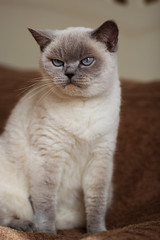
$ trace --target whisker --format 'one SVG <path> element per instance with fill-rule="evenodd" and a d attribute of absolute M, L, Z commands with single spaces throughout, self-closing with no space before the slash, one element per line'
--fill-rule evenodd
<path fill-rule="evenodd" d="M 42 78 L 39 78 L 29 79 L 26 85 L 26 86 L 23 87 L 18 89 L 18 91 L 17 89 L 18 94 L 23 94 L 29 91 L 33 88 L 41 83 L 45 84 L 43 83 L 49 83 L 47 82 L 51 80 L 50 79 L 44 78 L 40 77 Z M 32 85 L 31 83 L 32 81 Z"/>
<path fill-rule="evenodd" d="M 20 94 L 26 94 L 25 96 L 26 100 L 29 99 L 30 99 L 41 93 L 42 93 L 40 100 L 41 101 L 51 94 L 52 93 L 56 92 L 56 91 L 53 86 L 52 83 L 58 86 L 65 87 L 68 81 L 66 78 L 56 76 L 53 79 L 45 77 L 38 77 L 31 79 L 30 78 L 27 82 L 27 85 L 19 89 Z M 84 78 L 88 77 L 86 76 L 81 76 L 76 79 L 73 79 L 76 85 L 80 87 L 84 87 L 88 85 L 88 80 Z M 44 95 L 43 93 L 44 91 Z"/>
<path fill-rule="evenodd" d="M 52 88 L 49 88 L 47 92 L 45 92 L 39 100 L 39 102 L 40 102 L 50 95 L 53 91 L 52 92 Z"/>
<path fill-rule="evenodd" d="M 25 96 L 25 99 L 28 100 L 41 93 L 42 92 L 43 93 L 45 89 L 48 89 L 48 84 L 41 84 L 33 88 L 29 91 L 28 92 Z"/>

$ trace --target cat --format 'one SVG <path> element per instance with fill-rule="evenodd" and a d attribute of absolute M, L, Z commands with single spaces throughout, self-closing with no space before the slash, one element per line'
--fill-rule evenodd
<path fill-rule="evenodd" d="M 56 234 L 57 230 L 63 229 L 82 228 L 86 227 L 88 233 L 93 233 L 106 230 L 105 216 L 112 198 L 112 184 L 113 160 L 116 144 L 119 121 L 121 97 L 120 81 L 118 76 L 117 57 L 118 27 L 114 21 L 108 20 L 96 29 L 73 27 L 62 30 L 29 30 L 39 45 L 41 51 L 40 64 L 42 79 L 37 80 L 36 85 L 24 96 L 20 100 L 13 110 L 8 120 L 4 131 L 0 137 L 0 225 L 9 227 L 28 232 L 45 232 L 49 234 Z"/>

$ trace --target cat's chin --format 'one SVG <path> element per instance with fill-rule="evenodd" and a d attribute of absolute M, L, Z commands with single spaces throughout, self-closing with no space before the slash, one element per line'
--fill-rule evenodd
<path fill-rule="evenodd" d="M 63 87 L 59 87 L 55 89 L 57 90 L 53 92 L 60 97 L 64 98 L 79 97 L 90 97 L 86 95 L 89 95 L 87 94 L 86 93 L 86 89 L 84 89 L 81 87 L 71 83 L 66 85 Z"/>
<path fill-rule="evenodd" d="M 76 84 L 74 84 L 70 83 L 72 84 L 67 84 L 64 88 L 66 91 L 72 94 L 76 94 L 77 90 L 79 90 L 80 87 L 75 85 Z"/>

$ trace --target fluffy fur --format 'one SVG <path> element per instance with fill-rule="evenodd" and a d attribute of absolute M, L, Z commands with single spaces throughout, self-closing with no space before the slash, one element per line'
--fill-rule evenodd
<path fill-rule="evenodd" d="M 88 232 L 95 232 L 106 230 L 105 223 L 105 214 L 111 200 L 112 190 L 113 155 L 115 150 L 117 133 L 119 121 L 120 97 L 120 86 L 118 77 L 116 49 L 117 49 L 118 29 L 115 23 L 110 20 L 95 30 L 84 28 L 71 28 L 59 31 L 46 30 L 44 31 L 29 29 L 38 43 L 42 52 L 40 62 L 42 77 L 28 94 L 22 98 L 12 112 L 0 140 L 0 224 L 25 231 L 38 231 L 50 233 L 56 233 L 56 229 L 62 229 L 86 227 Z M 80 61 L 91 56 L 94 60 L 92 64 L 85 67 Z M 53 65 L 53 59 L 57 59 L 64 63 L 59 67 Z"/>

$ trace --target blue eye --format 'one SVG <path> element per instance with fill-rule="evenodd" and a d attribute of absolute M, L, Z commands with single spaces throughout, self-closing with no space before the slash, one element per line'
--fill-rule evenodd
<path fill-rule="evenodd" d="M 60 60 L 56 59 L 52 59 L 52 62 L 54 66 L 59 67 L 64 66 L 64 62 Z"/>
<path fill-rule="evenodd" d="M 94 60 L 94 58 L 92 57 L 88 57 L 86 58 L 82 60 L 81 59 L 81 64 L 85 65 L 83 66 L 88 66 L 92 64 Z"/>

